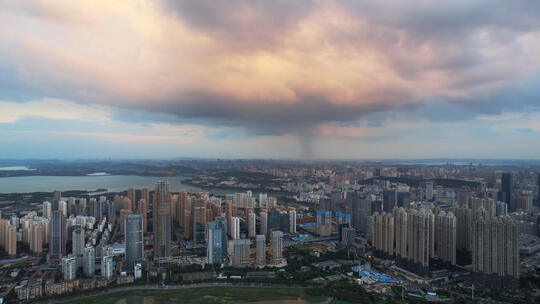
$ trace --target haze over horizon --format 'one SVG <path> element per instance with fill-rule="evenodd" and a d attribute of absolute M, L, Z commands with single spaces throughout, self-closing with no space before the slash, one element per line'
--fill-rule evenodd
<path fill-rule="evenodd" d="M 129 0 L 76 2 L 70 1 L 0 1 L 0 159 L 19 158 L 173 158 L 178 156 L 204 158 L 409 159 L 436 158 L 467 159 L 538 159 L 540 148 L 540 8 L 537 1 L 490 1 L 484 0 L 443 2 L 422 0 L 382 2 L 373 0 L 363 1 L 213 1 Z"/>

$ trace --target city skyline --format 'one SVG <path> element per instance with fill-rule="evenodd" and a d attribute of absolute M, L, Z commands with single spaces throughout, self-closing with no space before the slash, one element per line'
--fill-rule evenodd
<path fill-rule="evenodd" d="M 371 0 L 355 1 L 301 0 L 91 0 L 0 0 L 0 303 L 56 302 L 115 303 L 312 303 L 503 303 L 526 304 L 540 301 L 540 0 Z"/>
<path fill-rule="evenodd" d="M 0 2 L 0 86 L 0 158 L 171 158 L 178 157 L 233 158 L 344 159 L 479 158 L 538 159 L 540 122 L 540 11 L 536 1 L 454 1 L 446 3 L 419 0 L 393 3 L 343 1 L 338 3 L 323 1 L 146 1 L 130 1 L 75 3 L 70 1 Z"/>
<path fill-rule="evenodd" d="M 149 162 L 142 166 L 135 161 L 136 174 L 150 175 L 140 183 L 127 180 L 127 175 L 118 175 L 121 185 L 110 175 L 78 176 L 66 175 L 63 180 L 55 180 L 46 191 L 31 190 L 32 184 L 50 181 L 50 176 L 38 175 L 49 170 L 58 174 L 73 174 L 73 167 L 80 174 L 103 167 L 103 163 L 63 162 L 66 166 L 54 167 L 49 160 L 47 169 L 26 170 L 32 179 L 22 192 L 7 184 L 8 192 L 0 193 L 0 250 L 4 267 L 1 297 L 22 302 L 60 296 L 99 303 L 101 297 L 124 298 L 127 290 L 129 301 L 143 288 L 147 297 L 165 288 L 180 296 L 194 287 L 206 296 L 214 296 L 220 287 L 226 287 L 228 296 L 237 287 L 243 297 L 247 287 L 254 283 L 272 298 L 281 298 L 277 290 L 286 284 L 288 291 L 301 289 L 296 299 L 304 299 L 310 290 L 353 303 L 416 300 L 474 303 L 495 299 L 502 303 L 530 303 L 540 292 L 540 287 L 535 281 L 540 272 L 540 174 L 538 167 L 479 164 L 399 165 L 334 161 L 317 162 L 252 160 L 244 161 L 214 161 L 195 160 L 181 162 Z M 88 185 L 86 190 L 68 182 L 79 177 L 105 180 L 104 188 Z M 130 169 L 128 163 L 110 162 L 111 168 L 128 175 Z M 25 184 L 16 171 L 6 171 L 5 181 L 12 179 Z M 337 281 L 339 292 L 320 287 Z M 175 173 L 182 168 L 191 176 L 176 177 Z M 171 176 L 151 174 L 157 172 L 169 169 Z"/>

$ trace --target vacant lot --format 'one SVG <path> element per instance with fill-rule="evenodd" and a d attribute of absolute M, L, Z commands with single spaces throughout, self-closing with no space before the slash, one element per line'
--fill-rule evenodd
<path fill-rule="evenodd" d="M 197 288 L 181 290 L 141 290 L 121 292 L 88 298 L 75 300 L 69 304 L 80 304 L 101 303 L 110 304 L 139 303 L 143 304 L 164 303 L 224 303 L 247 302 L 269 301 L 291 299 L 297 299 L 303 297 L 304 293 L 303 289 L 267 288 L 220 287 L 213 288 Z"/>

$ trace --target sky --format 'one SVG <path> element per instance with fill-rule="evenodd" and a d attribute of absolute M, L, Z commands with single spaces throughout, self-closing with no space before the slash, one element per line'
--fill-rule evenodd
<path fill-rule="evenodd" d="M 540 5 L 537 0 L 463 0 L 445 1 L 427 0 L 299 1 L 197 0 L 104 0 L 82 1 L 60 0 L 0 0 L 0 158 L 161 158 L 184 157 L 224 158 L 330 158 L 342 159 L 391 158 L 540 158 Z"/>

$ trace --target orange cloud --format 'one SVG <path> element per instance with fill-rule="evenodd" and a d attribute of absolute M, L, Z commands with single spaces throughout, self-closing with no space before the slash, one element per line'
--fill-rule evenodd
<path fill-rule="evenodd" d="M 183 117 L 195 115 L 205 118 L 239 121 L 251 120 L 251 126 L 266 118 L 257 111 L 283 117 L 283 121 L 300 120 L 286 112 L 305 111 L 314 117 L 313 125 L 339 120 L 353 121 L 364 113 L 422 102 L 429 97 L 465 98 L 489 92 L 507 82 L 505 75 L 514 73 L 513 78 L 525 77 L 538 70 L 540 62 L 534 54 L 540 52 L 538 31 L 522 36 L 514 45 L 495 39 L 491 27 L 473 28 L 466 36 L 474 42 L 478 52 L 471 55 L 481 57 L 485 61 L 475 65 L 453 65 L 450 59 L 460 60 L 465 57 L 456 41 L 448 45 L 431 37 L 422 39 L 412 29 L 381 22 L 343 4 L 321 1 L 311 2 L 314 7 L 284 27 L 265 21 L 264 9 L 250 9 L 249 2 L 223 13 L 232 15 L 225 19 L 251 34 L 247 36 L 231 31 L 225 35 L 192 24 L 180 15 L 168 12 L 161 3 L 148 0 L 93 1 L 80 3 L 66 0 L 42 1 L 3 3 L 5 9 L 0 12 L 0 44 L 7 46 L 0 49 L 0 56 L 10 62 L 22 80 L 51 95 L 67 95 L 74 99 L 123 107 L 145 108 L 153 111 L 171 113 Z M 510 53 L 518 45 L 527 56 L 519 64 L 510 59 Z M 484 81 L 493 75 L 499 75 L 498 81 Z M 312 114 L 319 110 L 333 113 L 325 118 L 325 113 Z M 266 125 L 283 123 L 273 121 L 269 118 Z M 486 67 L 491 76 L 483 72 Z"/>

